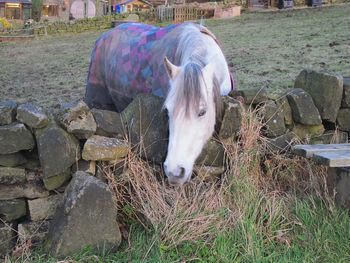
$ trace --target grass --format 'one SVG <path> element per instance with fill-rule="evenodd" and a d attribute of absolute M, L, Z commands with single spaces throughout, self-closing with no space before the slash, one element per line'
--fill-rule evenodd
<path fill-rule="evenodd" d="M 124 242 L 118 253 L 107 255 L 96 255 L 88 249 L 71 258 L 72 262 L 76 261 L 83 262 L 214 262 L 332 262 L 336 263 L 349 262 L 350 254 L 350 246 L 349 242 L 350 228 L 349 216 L 345 211 L 335 208 L 331 212 L 321 200 L 310 197 L 304 200 L 296 198 L 276 198 L 274 206 L 279 208 L 269 226 L 272 233 L 266 232 L 265 222 L 270 215 L 263 209 L 267 207 L 260 205 L 266 201 L 260 197 L 251 199 L 245 216 L 241 218 L 235 227 L 226 232 L 220 232 L 210 245 L 201 241 L 195 242 L 185 242 L 180 246 L 168 249 L 160 240 L 154 238 L 153 233 L 145 230 L 137 225 L 132 225 L 129 233 L 130 238 L 129 242 Z M 49 258 L 39 254 L 32 255 L 25 260 L 21 259 L 20 262 L 57 262 L 56 258 Z M 291 214 L 286 216 L 286 212 Z"/>
<path fill-rule="evenodd" d="M 229 63 L 233 67 L 237 80 L 238 88 L 243 89 L 266 86 L 270 89 L 285 89 L 293 86 L 293 82 L 297 74 L 306 67 L 331 70 L 350 77 L 350 36 L 349 32 L 350 20 L 350 3 L 331 7 L 278 12 L 248 13 L 237 18 L 225 20 L 209 20 L 204 22 L 216 35 Z M 0 99 L 9 98 L 35 102 L 45 107 L 54 106 L 61 100 L 66 101 L 83 97 L 90 55 L 95 41 L 102 32 L 87 32 L 79 34 L 72 34 L 42 37 L 29 42 L 21 43 L 0 43 L 0 78 L 1 88 Z"/>

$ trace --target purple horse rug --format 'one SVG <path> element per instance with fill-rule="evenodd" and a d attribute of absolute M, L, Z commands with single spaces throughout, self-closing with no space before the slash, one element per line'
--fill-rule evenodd
<path fill-rule="evenodd" d="M 85 101 L 90 108 L 95 108 L 118 111 L 122 111 L 132 100 L 137 93 L 151 93 L 157 96 L 166 97 L 169 86 L 169 78 L 162 60 L 166 57 L 177 66 L 180 62 L 180 58 L 176 56 L 177 48 L 180 38 L 181 32 L 188 23 L 167 26 L 163 28 L 137 23 L 125 23 L 103 34 L 96 42 L 95 47 L 92 53 L 86 88 Z M 215 40 L 215 36 L 210 33 L 210 31 L 199 25 L 196 25 L 203 33 L 211 35 Z"/>

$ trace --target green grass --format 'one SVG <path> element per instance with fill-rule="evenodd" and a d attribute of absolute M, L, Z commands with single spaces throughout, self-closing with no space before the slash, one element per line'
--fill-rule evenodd
<path fill-rule="evenodd" d="M 334 208 L 331 212 L 319 199 L 310 198 L 304 199 L 281 199 L 277 201 L 284 207 L 288 205 L 289 209 L 281 209 L 276 216 L 275 220 L 269 227 L 265 228 L 268 213 L 264 215 L 261 206 L 261 199 L 257 199 L 248 205 L 250 208 L 247 214 L 237 222 L 236 226 L 230 231 L 218 234 L 211 244 L 206 244 L 202 242 L 192 243 L 186 243 L 176 248 L 166 249 L 159 240 L 155 240 L 152 234 L 135 225 L 132 226 L 130 234 L 130 245 L 124 242 L 118 253 L 101 256 L 95 254 L 88 249 L 71 258 L 80 262 L 182 262 L 219 262 L 316 262 L 335 263 L 350 262 L 350 223 L 349 216 L 344 210 Z M 28 262 L 56 262 L 56 259 L 34 254 Z M 286 231 L 280 238 L 270 238 L 279 234 L 281 227 Z M 286 213 L 290 213 L 289 218 L 284 218 Z M 277 233 L 269 233 L 267 229 Z"/>
<path fill-rule="evenodd" d="M 235 70 L 239 88 L 266 87 L 272 89 L 284 89 L 293 87 L 295 78 L 302 68 L 312 68 L 318 70 L 330 70 L 345 75 L 350 75 L 350 35 L 349 31 L 350 23 L 350 5 L 343 5 L 326 8 L 295 10 L 277 12 L 250 13 L 226 22 L 218 21 L 208 21 L 207 25 L 218 37 L 228 61 L 232 63 Z"/>
<path fill-rule="evenodd" d="M 101 255 L 96 254 L 88 248 L 70 259 L 80 262 L 192 262 L 243 262 L 247 263 L 254 262 L 287 262 L 344 263 L 350 261 L 350 220 L 348 212 L 336 206 L 328 200 L 317 197 L 313 194 L 297 194 L 290 192 L 272 192 L 254 185 L 248 176 L 244 177 L 232 178 L 231 197 L 236 202 L 237 215 L 233 226 L 229 229 L 216 229 L 207 240 L 200 240 L 196 242 L 184 242 L 178 247 L 168 247 L 160 240 L 158 235 L 152 231 L 146 231 L 136 223 L 132 223 L 129 230 L 129 241 L 124 240 L 118 252 L 110 254 L 106 253 Z M 45 256 L 40 251 L 36 251 L 29 257 L 25 257 L 17 261 L 25 262 L 56 262 L 57 259 Z"/>

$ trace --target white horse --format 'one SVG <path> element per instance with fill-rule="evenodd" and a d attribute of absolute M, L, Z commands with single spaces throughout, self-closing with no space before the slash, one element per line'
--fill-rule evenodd
<path fill-rule="evenodd" d="M 168 112 L 169 120 L 169 140 L 167 157 L 164 163 L 164 170 L 168 179 L 171 184 L 182 184 L 190 179 L 195 161 L 200 154 L 203 147 L 212 135 L 214 131 L 217 115 L 221 113 L 221 101 L 220 95 L 226 95 L 232 90 L 232 85 L 229 70 L 224 55 L 217 43 L 215 38 L 211 33 L 205 34 L 195 26 L 189 26 L 181 33 L 178 51 L 182 54 L 178 54 L 181 58 L 179 65 L 174 65 L 166 57 L 164 61 L 170 80 L 170 89 L 164 105 Z"/>
<path fill-rule="evenodd" d="M 192 174 L 193 166 L 203 147 L 213 134 L 217 116 L 221 113 L 221 100 L 220 95 L 227 95 L 234 87 L 224 55 L 217 43 L 215 36 L 205 27 L 191 23 L 187 23 L 160 28 L 142 24 L 132 23 L 127 23 L 103 34 L 97 41 L 91 59 L 86 91 L 85 100 L 90 107 L 122 111 L 138 92 L 151 92 L 156 95 L 166 97 L 164 107 L 168 110 L 169 122 L 169 139 L 168 150 L 163 169 L 171 184 L 182 184 L 189 180 Z"/>

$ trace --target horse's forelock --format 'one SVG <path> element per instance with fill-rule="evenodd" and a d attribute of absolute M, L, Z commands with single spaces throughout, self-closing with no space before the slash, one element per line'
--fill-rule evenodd
<path fill-rule="evenodd" d="M 180 109 L 184 108 L 185 116 L 188 116 L 192 112 L 198 113 L 203 94 L 201 88 L 201 82 L 205 84 L 202 70 L 204 66 L 197 63 L 189 63 L 184 66 L 183 73 L 176 88 L 176 93 L 174 96 L 174 114 L 175 116 L 179 113 Z M 220 88 L 218 80 L 214 76 L 213 83 L 213 96 L 216 109 L 216 115 L 219 119 L 222 112 L 222 105 L 220 93 Z"/>
<path fill-rule="evenodd" d="M 187 118 L 191 112 L 197 112 L 200 106 L 200 102 L 202 98 L 202 93 L 200 85 L 203 78 L 202 70 L 202 66 L 196 63 L 189 63 L 184 66 L 183 71 L 177 84 L 176 88 L 176 93 L 174 96 L 174 112 L 175 116 L 179 114 L 180 109 L 184 109 L 185 115 Z"/>

